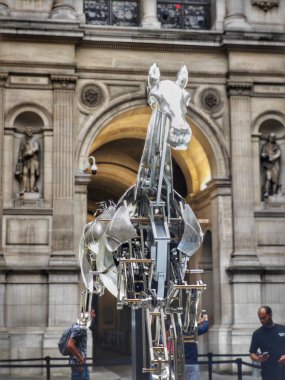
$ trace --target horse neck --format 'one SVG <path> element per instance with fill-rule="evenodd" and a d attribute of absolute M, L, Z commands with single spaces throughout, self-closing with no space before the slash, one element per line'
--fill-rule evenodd
<path fill-rule="evenodd" d="M 157 190 L 156 199 L 156 203 L 160 203 L 162 188 L 166 185 L 172 192 L 173 188 L 172 171 L 170 146 L 167 142 L 167 140 L 169 129 L 169 121 L 165 114 L 155 108 L 152 113 L 148 128 L 147 134 L 139 169 L 136 186 L 138 188 L 143 187 L 147 193 L 156 188 Z M 164 171 L 167 166 L 168 172 Z"/>

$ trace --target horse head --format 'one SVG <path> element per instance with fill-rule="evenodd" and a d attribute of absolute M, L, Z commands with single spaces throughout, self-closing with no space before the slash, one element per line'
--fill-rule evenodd
<path fill-rule="evenodd" d="M 189 125 L 185 119 L 185 115 L 190 99 L 190 94 L 185 90 L 188 80 L 188 72 L 186 66 L 183 64 L 179 71 L 175 82 L 168 80 L 160 81 L 160 71 L 158 66 L 155 62 L 149 70 L 148 83 L 148 102 L 152 108 L 158 107 L 159 111 L 166 115 L 170 122 L 170 126 L 168 138 L 168 142 L 170 146 L 176 149 L 183 150 L 187 149 L 188 144 L 191 138 L 192 133 Z"/>

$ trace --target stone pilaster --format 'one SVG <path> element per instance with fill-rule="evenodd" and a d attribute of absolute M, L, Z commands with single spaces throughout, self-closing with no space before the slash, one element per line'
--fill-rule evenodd
<path fill-rule="evenodd" d="M 227 177 L 213 177 L 207 184 L 207 188 L 202 192 L 194 196 L 190 203 L 196 215 L 196 209 L 200 209 L 199 217 L 209 215 L 209 226 L 202 225 L 204 231 L 211 231 L 211 245 L 207 246 L 211 253 L 212 263 L 208 267 L 204 265 L 204 262 L 199 261 L 199 267 L 205 270 L 203 278 L 207 285 L 206 295 L 207 299 L 207 305 L 203 300 L 203 307 L 207 308 L 211 319 L 213 323 L 209 332 L 209 352 L 221 353 L 228 352 L 230 348 L 229 332 L 231 329 L 233 305 L 231 291 L 231 287 L 228 282 L 228 276 L 226 271 L 229 266 L 230 257 L 233 249 L 232 199 L 231 179 Z M 205 248 L 203 244 L 202 253 L 204 259 Z M 210 255 L 206 257 L 210 258 Z"/>
<path fill-rule="evenodd" d="M 7 74 L 1 73 L 0 74 L 0 172 L 3 173 L 3 161 L 4 145 L 3 147 L 4 139 L 4 88 L 7 78 Z M 4 263 L 3 252 L 2 222 L 3 220 L 3 185 L 4 187 L 3 180 L 3 174 L 0 179 L 0 266 Z"/>
<path fill-rule="evenodd" d="M 51 264 L 67 265 L 70 261 L 74 264 L 76 260 L 74 253 L 74 243 L 73 239 L 74 231 L 74 175 L 73 171 L 74 143 L 74 97 L 74 91 L 76 80 L 76 76 L 52 76 L 54 88 L 54 115 L 53 138 L 53 251 L 51 260 Z"/>
<path fill-rule="evenodd" d="M 141 26 L 145 28 L 160 28 L 161 25 L 157 18 L 157 0 L 142 0 L 141 5 L 141 12 L 142 16 L 141 21 Z"/>
<path fill-rule="evenodd" d="M 91 175 L 86 173 L 77 173 L 75 177 L 75 192 L 74 199 L 75 215 L 77 216 L 75 220 L 75 225 L 74 242 L 75 250 L 79 251 L 78 250 L 80 239 L 83 232 L 84 227 L 87 223 L 87 187 L 91 180 Z"/>
<path fill-rule="evenodd" d="M 251 133 L 251 84 L 247 83 L 229 83 L 230 106 L 231 122 L 231 153 L 232 181 L 233 203 L 233 222 L 234 242 L 233 261 L 238 261 L 240 265 L 257 264 L 255 228 L 254 221 L 254 205 L 253 182 L 253 169 L 252 156 Z"/>
<path fill-rule="evenodd" d="M 50 18 L 53 19 L 58 19 L 75 20 L 77 19 L 77 15 L 74 6 L 73 0 L 54 0 L 53 2 L 53 6 L 50 14 Z"/>
<path fill-rule="evenodd" d="M 245 7 L 244 0 L 227 0 L 227 11 L 225 21 L 225 28 L 228 29 L 241 29 L 248 28 L 248 25 L 245 14 Z"/>
<path fill-rule="evenodd" d="M 255 209 L 259 207 L 260 207 L 261 200 L 262 188 L 260 181 L 260 140 L 261 134 L 259 133 L 255 133 L 257 134 L 252 135 L 252 141 L 253 161 L 253 171 L 254 191 L 255 205 Z"/>

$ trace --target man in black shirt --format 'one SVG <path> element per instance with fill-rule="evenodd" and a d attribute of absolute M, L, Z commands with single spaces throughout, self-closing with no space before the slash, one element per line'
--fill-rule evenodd
<path fill-rule="evenodd" d="M 252 360 L 261 363 L 262 375 L 262 380 L 285 380 L 285 326 L 274 323 L 272 319 L 272 309 L 268 306 L 261 306 L 258 311 L 258 316 L 262 325 L 260 328 L 254 331 L 249 352 Z"/>

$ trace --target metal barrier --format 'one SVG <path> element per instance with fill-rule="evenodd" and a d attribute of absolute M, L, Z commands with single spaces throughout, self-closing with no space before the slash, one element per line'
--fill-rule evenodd
<path fill-rule="evenodd" d="M 205 361 L 198 361 L 199 364 L 208 366 L 208 380 L 212 380 L 213 378 L 213 365 L 218 364 L 235 364 L 237 367 L 237 380 L 242 380 L 243 378 L 243 366 L 260 369 L 260 366 L 252 363 L 248 363 L 248 362 L 242 360 L 242 357 L 246 357 L 249 358 L 249 354 L 240 354 L 236 355 L 232 354 L 217 354 L 207 353 L 209 354 L 199 355 L 199 358 L 204 357 L 205 357 L 209 360 Z M 235 359 L 229 360 L 213 360 L 214 357 L 228 357 L 232 358 L 235 357 Z"/>
<path fill-rule="evenodd" d="M 9 368 L 42 368 L 46 370 L 46 380 L 51 380 L 51 368 L 67 368 L 72 366 L 72 364 L 53 364 L 54 362 L 63 361 L 68 361 L 68 358 L 58 358 L 47 356 L 42 358 L 26 359 L 14 359 L 0 360 L 0 369 Z M 220 364 L 235 364 L 237 369 L 237 380 L 243 380 L 243 366 L 254 368 L 260 368 L 259 366 L 242 360 L 242 357 L 249 357 L 248 354 L 235 355 L 231 354 L 217 354 L 207 353 L 209 354 L 199 355 L 199 358 L 207 357 L 207 360 L 200 360 L 197 362 L 201 365 L 208 365 L 208 380 L 213 380 L 213 365 Z M 87 358 L 86 366 L 90 367 L 95 365 L 92 362 L 92 358 Z M 236 358 L 229 360 L 214 360 L 215 357 L 225 357 Z M 34 362 L 41 362 L 45 362 L 46 363 L 38 364 L 15 364 L 13 363 Z"/>

